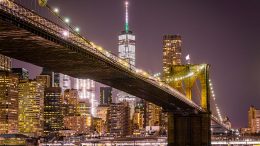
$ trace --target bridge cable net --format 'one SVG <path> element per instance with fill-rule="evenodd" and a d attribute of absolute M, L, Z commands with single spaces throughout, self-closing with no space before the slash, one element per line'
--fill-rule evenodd
<path fill-rule="evenodd" d="M 222 116 L 221 111 L 217 103 L 216 102 L 216 97 L 215 92 L 213 86 L 212 80 L 210 78 L 209 80 L 210 96 L 210 101 L 215 108 L 210 108 L 215 110 L 215 113 L 212 112 L 212 116 L 211 116 L 213 120 L 214 121 L 221 125 L 223 127 L 227 129 L 227 130 L 231 130 L 231 125 L 230 125 L 223 120 L 223 114 Z"/>

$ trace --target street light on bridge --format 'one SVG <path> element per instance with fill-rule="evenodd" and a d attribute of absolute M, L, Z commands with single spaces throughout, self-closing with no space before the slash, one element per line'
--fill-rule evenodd
<path fill-rule="evenodd" d="M 77 26 L 75 29 L 76 32 L 79 32 L 80 30 L 79 26 L 78 28 Z"/>
<path fill-rule="evenodd" d="M 55 13 L 59 13 L 59 9 L 58 8 L 54 8 L 53 10 Z"/>
<path fill-rule="evenodd" d="M 70 23 L 70 19 L 68 18 L 66 18 L 64 19 L 65 23 Z"/>

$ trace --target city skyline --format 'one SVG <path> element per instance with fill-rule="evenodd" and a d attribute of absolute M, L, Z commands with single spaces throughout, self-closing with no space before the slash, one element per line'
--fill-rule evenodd
<path fill-rule="evenodd" d="M 132 0 L 130 5 L 134 5 L 131 9 L 131 25 L 137 37 L 137 67 L 153 72 L 162 72 L 162 38 L 163 34 L 180 34 L 183 38 L 184 51 L 182 55 L 191 54 L 191 63 L 202 63 L 206 62 L 211 64 L 211 75 L 216 92 L 217 101 L 223 113 L 230 117 L 232 123 L 236 128 L 246 126 L 247 115 L 247 109 L 254 102 L 255 107 L 259 107 L 258 99 L 260 95 L 257 89 L 259 85 L 259 79 L 257 75 L 259 68 L 254 72 L 256 66 L 259 61 L 259 50 L 255 49 L 246 50 L 252 45 L 252 49 L 260 46 L 253 41 L 258 38 L 259 28 L 255 25 L 260 23 L 252 18 L 256 18 L 258 10 L 259 2 L 255 1 L 248 3 L 244 1 L 236 1 L 236 3 L 220 1 L 206 2 L 201 0 L 201 5 L 199 6 L 190 1 L 191 5 L 186 2 L 178 2 L 178 5 L 174 5 L 174 2 L 168 1 L 159 4 L 151 0 L 149 4 Z M 123 1 L 104 2 L 90 1 L 86 4 L 81 0 L 82 5 L 81 10 L 86 9 L 88 13 L 84 13 L 88 21 L 81 22 L 80 10 L 73 9 L 72 2 L 66 1 L 61 2 L 59 0 L 50 2 L 50 6 L 56 6 L 60 8 L 62 13 L 69 15 L 73 23 L 80 25 L 82 33 L 105 48 L 117 54 L 116 47 L 116 39 L 118 31 L 122 29 L 123 19 L 121 12 Z M 159 18 L 159 13 L 165 13 L 166 16 Z M 146 5 L 146 12 L 141 8 Z M 94 8 L 99 8 L 99 14 Z M 251 84 L 254 88 L 246 87 Z M 111 21 L 105 18 L 109 18 L 116 21 Z M 151 11 L 156 8 L 159 11 Z M 110 12 L 105 15 L 106 10 Z M 188 15 L 192 12 L 192 17 Z M 168 15 L 169 19 L 164 18 Z M 245 59 L 242 63 L 241 58 Z M 157 43 L 148 43 L 149 41 Z M 228 13 L 231 9 L 233 11 Z M 239 90 L 241 92 L 235 93 Z M 240 107 L 238 110 L 236 106 Z"/>

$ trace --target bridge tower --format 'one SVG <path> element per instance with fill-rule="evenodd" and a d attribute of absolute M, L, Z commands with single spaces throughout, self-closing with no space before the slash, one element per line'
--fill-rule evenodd
<path fill-rule="evenodd" d="M 164 74 L 164 81 L 174 88 L 185 94 L 188 99 L 192 101 L 192 91 L 194 87 L 199 83 L 201 90 L 200 100 L 200 104 L 201 108 L 206 112 L 204 113 L 199 113 L 196 111 L 188 111 L 168 110 L 168 140 L 169 146 L 209 146 L 211 142 L 210 122 L 211 120 L 210 104 L 209 91 L 209 65 L 205 64 L 192 65 L 190 64 L 185 65 L 173 65 L 169 67 L 168 72 Z"/>

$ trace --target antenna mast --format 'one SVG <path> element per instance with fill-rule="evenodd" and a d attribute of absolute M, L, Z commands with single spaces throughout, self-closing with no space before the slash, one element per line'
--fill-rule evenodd
<path fill-rule="evenodd" d="M 128 33 L 129 29 L 129 21 L 128 18 L 129 20 L 128 15 L 128 5 L 129 5 L 128 1 L 125 1 L 125 32 Z"/>

